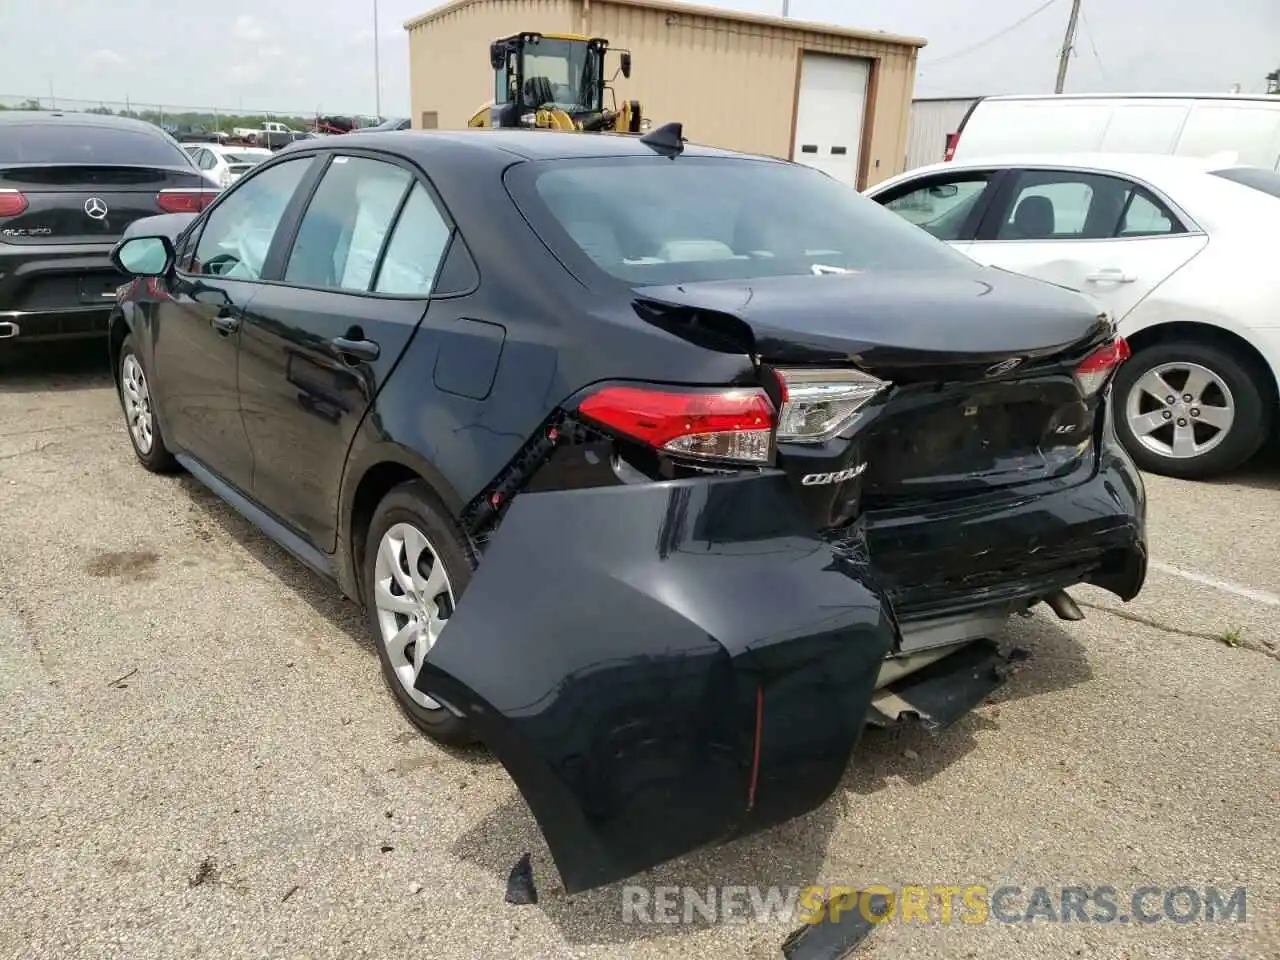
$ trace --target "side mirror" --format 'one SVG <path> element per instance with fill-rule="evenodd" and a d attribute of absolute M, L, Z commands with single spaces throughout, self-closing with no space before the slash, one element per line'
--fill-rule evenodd
<path fill-rule="evenodd" d="M 174 259 L 174 251 L 171 241 L 165 236 L 142 236 L 124 240 L 112 251 L 111 258 L 114 265 L 124 273 L 133 277 L 158 277 L 166 275 L 172 266 Z"/>
<path fill-rule="evenodd" d="M 934 197 L 946 199 L 954 197 L 958 194 L 958 186 L 954 184 L 940 184 L 930 187 L 928 190 L 929 195 Z"/>
<path fill-rule="evenodd" d="M 507 48 L 505 43 L 499 41 L 491 43 L 490 48 L 490 53 L 491 67 L 495 70 L 499 70 L 503 68 L 506 63 L 507 55 Z"/>
<path fill-rule="evenodd" d="M 623 76 L 629 79 L 631 75 L 632 60 L 630 52 L 621 52 L 621 71 Z"/>

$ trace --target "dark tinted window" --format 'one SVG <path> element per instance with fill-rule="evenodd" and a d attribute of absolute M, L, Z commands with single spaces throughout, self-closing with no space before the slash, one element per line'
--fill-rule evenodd
<path fill-rule="evenodd" d="M 630 283 L 661 283 L 868 270 L 937 270 L 973 268 L 973 262 L 854 190 L 809 167 L 743 159 L 683 157 L 674 159 L 650 158 L 539 162 L 515 167 L 510 182 L 518 202 L 553 248 L 568 243 L 570 255 L 581 263 L 583 255 L 608 274 Z"/>
<path fill-rule="evenodd" d="M 6 123 L 0 126 L 0 163 L 65 163 L 157 165 L 190 167 L 190 160 L 177 145 L 166 140 L 158 130 L 154 135 L 144 131 L 86 124 Z"/>
<path fill-rule="evenodd" d="M 1215 171 L 1211 171 L 1213 175 L 1262 192 L 1274 197 L 1280 198 L 1280 174 L 1260 168 L 1241 167 Z"/>

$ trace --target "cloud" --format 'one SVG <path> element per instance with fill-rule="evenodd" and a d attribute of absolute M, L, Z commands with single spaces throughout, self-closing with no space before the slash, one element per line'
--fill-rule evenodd
<path fill-rule="evenodd" d="M 379 39 L 381 43 L 407 37 L 406 32 L 399 25 L 389 27 L 382 27 L 379 31 Z M 369 28 L 363 28 L 350 35 L 349 42 L 355 44 L 369 44 L 373 38 L 373 30 Z"/>
<path fill-rule="evenodd" d="M 233 29 L 235 36 L 239 39 L 250 42 L 257 42 L 262 40 L 268 35 L 262 24 L 253 17 L 248 15 L 241 15 L 235 20 Z"/>
<path fill-rule="evenodd" d="M 248 85 L 258 83 L 265 77 L 265 68 L 263 64 L 255 60 L 233 64 L 228 70 L 227 77 L 231 83 L 239 85 Z"/>
<path fill-rule="evenodd" d="M 104 48 L 93 51 L 86 59 L 86 64 L 92 68 L 117 68 L 125 65 L 127 61 L 122 55 L 113 50 Z"/>

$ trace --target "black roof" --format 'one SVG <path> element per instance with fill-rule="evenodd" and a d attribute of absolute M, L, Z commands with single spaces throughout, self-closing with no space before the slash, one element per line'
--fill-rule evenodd
<path fill-rule="evenodd" d="M 43 125 L 98 127 L 106 127 L 165 136 L 165 132 L 155 125 L 146 121 L 120 116 L 74 112 L 6 110 L 0 112 L 0 124 Z"/>
<path fill-rule="evenodd" d="M 472 150 L 492 156 L 500 153 L 528 160 L 536 160 L 638 156 L 658 156 L 656 152 L 634 135 L 603 133 L 574 133 L 536 129 L 503 129 L 481 128 L 455 131 L 358 131 L 338 136 L 317 138 L 288 146 L 286 150 L 326 148 L 340 149 L 351 148 L 385 149 L 408 155 L 438 155 L 441 151 L 462 154 Z M 685 143 L 684 155 L 690 156 L 771 159 L 717 148 Z"/>

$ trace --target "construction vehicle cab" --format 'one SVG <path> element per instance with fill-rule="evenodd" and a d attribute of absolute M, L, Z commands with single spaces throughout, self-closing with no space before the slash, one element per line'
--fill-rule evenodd
<path fill-rule="evenodd" d="M 525 32 L 497 40 L 490 45 L 490 60 L 495 79 L 494 100 L 477 112 L 468 125 L 475 127 L 537 127 L 573 131 L 607 131 L 637 133 L 642 129 L 640 103 L 627 100 L 619 109 L 605 73 L 608 40 L 575 35 Z M 631 77 L 631 53 L 621 49 L 618 73 Z M 605 105 L 606 90 L 611 103 Z"/>

